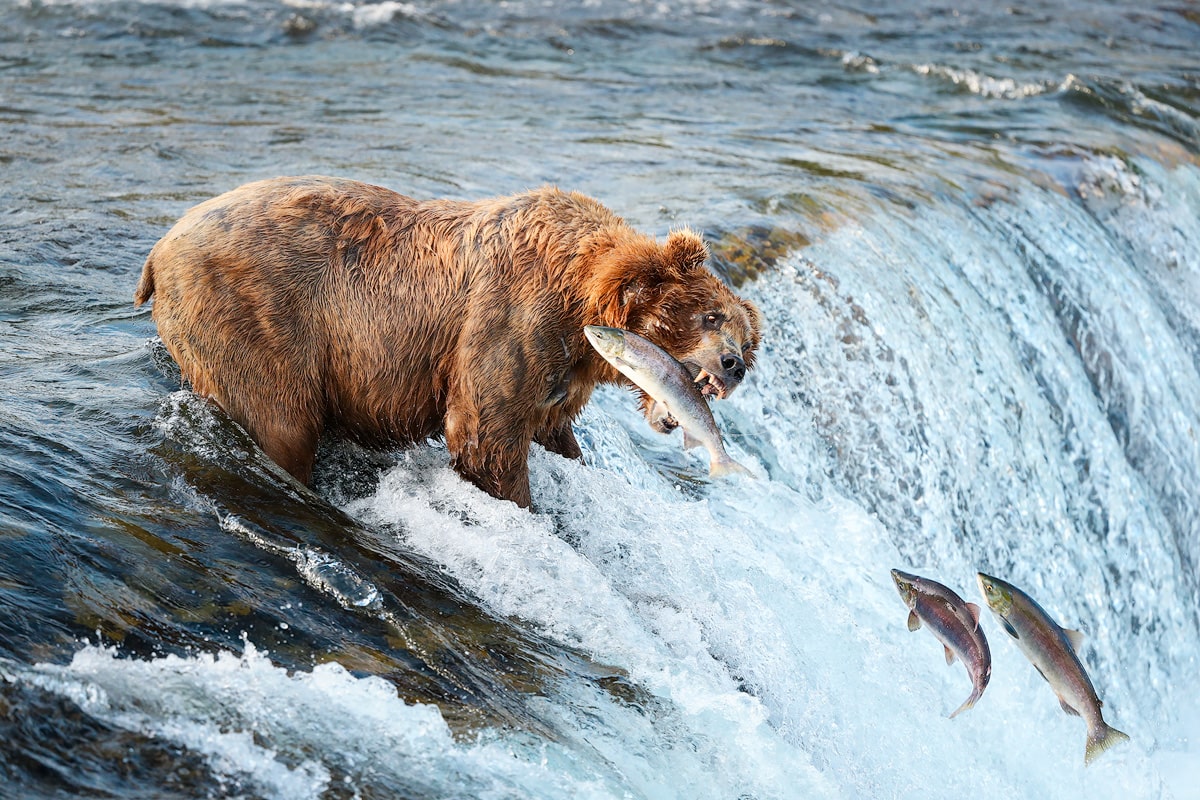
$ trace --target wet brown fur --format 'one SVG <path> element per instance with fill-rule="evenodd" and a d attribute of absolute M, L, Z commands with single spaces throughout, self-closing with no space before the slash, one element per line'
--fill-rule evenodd
<path fill-rule="evenodd" d="M 675 230 L 663 245 L 630 227 L 592 198 L 547 187 L 516 195 L 475 202 L 436 200 L 420 202 L 386 189 L 347 180 L 310 176 L 250 183 L 190 209 L 151 250 L 135 294 L 136 305 L 155 297 L 153 313 L 161 337 L 196 393 L 212 398 L 249 432 L 271 458 L 301 481 L 309 481 L 319 437 L 330 426 L 369 444 L 405 444 L 444 434 L 456 471 L 494 496 L 530 505 L 527 459 L 531 440 L 570 459 L 581 455 L 570 425 L 597 385 L 625 380 L 586 343 L 581 329 L 590 323 L 634 330 L 693 366 L 716 372 L 721 354 L 737 348 L 748 368 L 759 340 L 757 310 L 737 297 L 703 266 L 708 251 L 695 233 Z M 731 391 L 741 375 L 725 376 Z M 643 409 L 652 416 L 651 402 L 643 396 Z"/>

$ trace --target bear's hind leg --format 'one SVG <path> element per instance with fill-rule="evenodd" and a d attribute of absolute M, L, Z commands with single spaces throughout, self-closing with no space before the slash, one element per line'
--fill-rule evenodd
<path fill-rule="evenodd" d="M 272 433 L 262 439 L 260 445 L 268 457 L 303 484 L 310 484 L 320 434 L 320 430 L 286 429 L 275 428 Z"/>
<path fill-rule="evenodd" d="M 293 401 L 285 407 L 273 406 L 238 407 L 232 403 L 228 404 L 220 395 L 212 397 L 245 429 L 269 458 L 303 484 L 309 485 L 319 440 L 324 428 L 322 417 L 315 412 L 315 407 Z"/>

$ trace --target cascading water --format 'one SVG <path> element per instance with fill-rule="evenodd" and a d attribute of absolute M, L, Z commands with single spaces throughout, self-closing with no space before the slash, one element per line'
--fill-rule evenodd
<path fill-rule="evenodd" d="M 535 798 L 1189 798 L 1200 781 L 1200 706 L 1193 688 L 1200 652 L 1200 199 L 1193 12 L 1113 4 L 805 9 L 754 3 L 457 4 L 0 0 L 2 197 L 0 248 L 0 797 Z M 709 231 L 715 267 L 764 312 L 764 348 L 746 384 L 713 409 L 732 454 L 759 477 L 708 480 L 705 458 L 649 430 L 625 390 L 601 389 L 576 425 L 586 464 L 532 451 L 533 514 L 494 500 L 460 480 L 438 441 L 385 454 L 327 441 L 312 492 L 287 480 L 219 410 L 187 391 L 131 292 L 146 251 L 187 206 L 248 179 L 289 172 L 343 173 L 418 195 L 481 196 L 550 181 L 593 194 L 649 232 L 686 224 Z M 979 604 L 978 570 L 1023 587 L 1060 623 L 1086 634 L 1080 656 L 1104 702 L 1104 719 L 1132 737 L 1084 768 L 1085 732 L 986 610 L 994 676 L 975 708 L 949 720 L 971 685 L 926 631 L 909 632 L 891 568 L 934 578 Z"/>

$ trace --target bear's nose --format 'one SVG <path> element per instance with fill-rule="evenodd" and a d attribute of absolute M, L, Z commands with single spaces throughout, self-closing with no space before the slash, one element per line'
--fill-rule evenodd
<path fill-rule="evenodd" d="M 746 373 L 746 367 L 742 358 L 735 354 L 731 353 L 726 353 L 721 356 L 721 365 L 728 375 L 739 381 L 743 379 Z"/>

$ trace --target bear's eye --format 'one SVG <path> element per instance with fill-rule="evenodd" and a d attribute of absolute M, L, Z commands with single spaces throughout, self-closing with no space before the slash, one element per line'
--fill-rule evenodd
<path fill-rule="evenodd" d="M 710 312 L 704 315 L 704 326 L 710 329 L 715 329 L 720 327 L 724 320 L 724 318 L 721 314 L 714 312 Z"/>
<path fill-rule="evenodd" d="M 743 344 L 741 349 L 743 353 L 748 352 L 752 347 L 752 341 L 748 341 Z"/>

